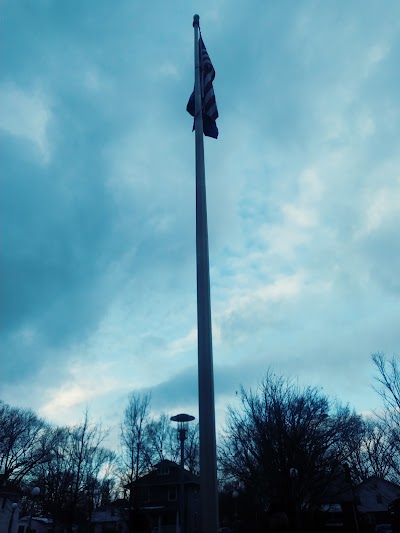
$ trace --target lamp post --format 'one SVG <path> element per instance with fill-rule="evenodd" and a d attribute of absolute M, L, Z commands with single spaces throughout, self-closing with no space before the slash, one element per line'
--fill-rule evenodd
<path fill-rule="evenodd" d="M 295 487 L 296 481 L 298 477 L 298 471 L 296 468 L 292 467 L 289 471 L 289 477 L 291 481 L 291 496 L 293 508 L 294 532 L 295 531 L 297 531 L 298 527 L 297 504 L 296 490 Z"/>
<path fill-rule="evenodd" d="M 343 467 L 343 468 L 345 472 L 345 479 L 346 481 L 350 486 L 352 497 L 352 507 L 353 519 L 356 532 L 359 533 L 360 530 L 359 525 L 357 513 L 357 509 L 356 496 L 354 489 L 353 483 L 352 482 L 350 468 L 348 464 L 344 462 Z"/>
<path fill-rule="evenodd" d="M 11 514 L 8 527 L 8 533 L 10 533 L 12 532 L 12 528 L 14 516 L 15 510 L 17 509 L 18 505 L 16 502 L 13 502 L 11 505 Z"/>
<path fill-rule="evenodd" d="M 238 531 L 238 501 L 239 493 L 236 489 L 232 492 L 232 496 L 234 504 L 234 521 L 233 528 L 235 533 L 239 532 Z"/>
<path fill-rule="evenodd" d="M 32 520 L 33 508 L 34 498 L 38 496 L 40 493 L 40 488 L 38 487 L 34 487 L 31 492 L 31 502 L 29 515 L 27 528 L 26 533 L 31 533 L 31 526 Z"/>
<path fill-rule="evenodd" d="M 194 416 L 182 413 L 171 417 L 171 421 L 177 422 L 178 424 L 177 430 L 178 438 L 180 442 L 180 480 L 179 503 L 179 521 L 180 533 L 184 533 L 184 513 L 185 509 L 184 490 L 184 442 L 187 438 L 188 424 L 189 422 L 194 420 Z"/>

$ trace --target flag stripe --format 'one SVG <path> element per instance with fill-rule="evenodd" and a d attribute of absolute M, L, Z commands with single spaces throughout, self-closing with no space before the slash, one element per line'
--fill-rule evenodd
<path fill-rule="evenodd" d="M 199 38 L 199 50 L 201 74 L 202 98 L 203 131 L 204 135 L 215 138 L 218 138 L 218 129 L 216 124 L 216 120 L 219 116 L 213 87 L 213 81 L 215 77 L 215 71 L 203 41 L 202 37 Z M 194 90 L 189 99 L 187 106 L 187 111 L 195 118 L 195 105 Z"/>
<path fill-rule="evenodd" d="M 203 90 L 203 114 L 207 115 L 214 123 L 218 117 L 218 111 L 213 87 L 212 83 L 215 77 L 215 71 L 203 41 L 202 37 L 200 37 L 200 51 L 202 72 Z"/>

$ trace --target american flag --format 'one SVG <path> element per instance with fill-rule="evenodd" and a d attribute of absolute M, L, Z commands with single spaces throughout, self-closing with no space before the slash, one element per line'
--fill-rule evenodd
<path fill-rule="evenodd" d="M 199 44 L 200 63 L 201 75 L 202 106 L 203 118 L 203 131 L 204 135 L 217 139 L 218 135 L 218 129 L 216 124 L 216 120 L 219 116 L 218 113 L 213 86 L 213 81 L 215 77 L 215 71 L 203 41 L 202 37 L 200 37 Z M 195 118 L 195 95 L 193 90 L 187 105 L 187 111 Z"/>

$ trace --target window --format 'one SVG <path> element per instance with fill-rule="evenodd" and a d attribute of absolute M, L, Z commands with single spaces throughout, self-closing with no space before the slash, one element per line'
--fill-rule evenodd
<path fill-rule="evenodd" d="M 157 474 L 160 475 L 169 475 L 170 472 L 169 467 L 160 467 L 159 469 L 158 467 Z"/>
<path fill-rule="evenodd" d="M 25 526 L 24 525 L 20 525 L 18 529 L 18 533 L 24 533 L 25 529 Z"/>
<path fill-rule="evenodd" d="M 177 498 L 177 491 L 176 486 L 170 486 L 168 489 L 168 500 L 171 501 L 175 501 Z"/>

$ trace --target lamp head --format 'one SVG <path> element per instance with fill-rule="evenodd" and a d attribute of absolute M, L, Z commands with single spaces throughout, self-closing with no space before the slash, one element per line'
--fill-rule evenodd
<path fill-rule="evenodd" d="M 40 488 L 38 487 L 34 487 L 31 492 L 31 496 L 35 497 L 36 495 L 37 497 L 40 493 Z"/>
<path fill-rule="evenodd" d="M 187 430 L 189 422 L 194 420 L 195 418 L 194 416 L 183 413 L 179 414 L 171 417 L 170 420 L 178 423 L 178 431 L 181 430 Z"/>

